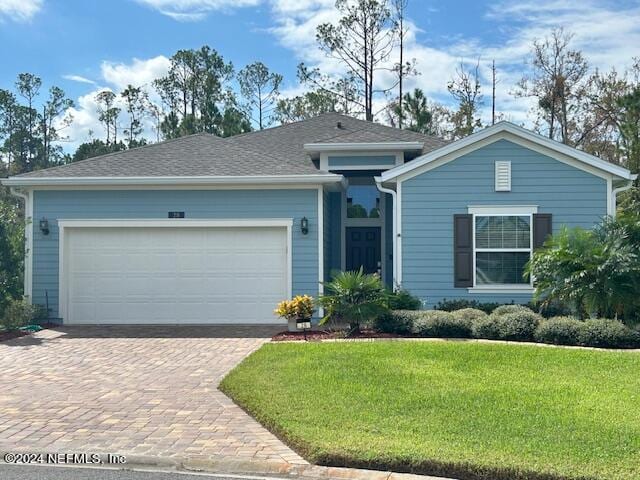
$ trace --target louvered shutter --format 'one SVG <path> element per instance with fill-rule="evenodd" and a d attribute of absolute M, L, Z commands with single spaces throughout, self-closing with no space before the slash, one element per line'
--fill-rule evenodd
<path fill-rule="evenodd" d="M 533 247 L 534 249 L 542 247 L 547 238 L 552 235 L 552 214 L 533 214 Z"/>
<path fill-rule="evenodd" d="M 454 217 L 454 287 L 473 287 L 473 215 L 469 214 L 456 214 Z"/>

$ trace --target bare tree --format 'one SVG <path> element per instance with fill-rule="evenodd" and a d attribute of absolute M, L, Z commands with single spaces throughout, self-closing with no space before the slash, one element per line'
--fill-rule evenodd
<path fill-rule="evenodd" d="M 533 97 L 537 99 L 537 111 L 538 123 L 545 122 L 548 126 L 548 137 L 552 139 L 559 138 L 564 144 L 573 144 L 570 137 L 572 117 L 578 110 L 579 92 L 588 70 L 588 65 L 581 52 L 570 48 L 570 43 L 573 35 L 560 28 L 553 30 L 549 36 L 542 40 L 535 40 L 533 46 L 533 57 L 531 63 L 533 73 L 529 76 L 524 76 L 518 84 L 518 89 L 513 93 L 517 97 Z"/>
<path fill-rule="evenodd" d="M 454 78 L 450 80 L 447 86 L 449 92 L 458 103 L 458 110 L 451 114 L 451 121 L 453 125 L 452 137 L 455 139 L 464 137 L 473 133 L 475 129 L 481 127 L 481 123 L 478 113 L 479 107 L 482 103 L 481 84 L 479 72 L 479 59 L 474 68 L 468 70 L 462 60 L 456 71 Z"/>

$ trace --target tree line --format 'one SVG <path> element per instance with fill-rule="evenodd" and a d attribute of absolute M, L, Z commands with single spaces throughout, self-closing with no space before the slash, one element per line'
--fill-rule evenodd
<path fill-rule="evenodd" d="M 238 70 L 212 47 L 180 50 L 171 56 L 167 74 L 148 85 L 129 85 L 121 91 L 103 89 L 95 95 L 96 114 L 104 132 L 98 137 L 90 131 L 89 138 L 72 153 L 65 152 L 61 146 L 67 128 L 74 122 L 69 110 L 74 104 L 60 87 L 52 86 L 45 93 L 42 79 L 31 73 L 20 73 L 12 89 L 0 89 L 0 155 L 4 160 L 2 167 L 9 174 L 22 173 L 195 133 L 204 132 L 224 137 L 308 118 L 326 112 L 337 112 L 454 140 L 468 135 L 484 126 L 481 113 L 486 101 L 482 88 L 486 61 L 462 62 L 445 85 L 451 97 L 450 107 L 430 99 L 418 88 L 406 92 L 406 81 L 421 74 L 415 59 L 406 59 L 405 49 L 407 0 L 337 0 L 338 21 L 318 25 L 315 33 L 318 46 L 326 55 L 344 66 L 342 75 L 330 75 L 301 63 L 297 69 L 297 78 L 306 93 L 284 98 L 281 92 L 283 76 L 259 61 Z M 631 65 L 625 72 L 592 70 L 583 53 L 572 46 L 572 34 L 557 28 L 532 45 L 528 72 L 509 93 L 515 98 L 530 99 L 535 130 L 551 138 L 637 171 L 640 165 L 640 59 L 630 59 Z M 495 67 L 493 63 L 491 106 L 495 113 Z M 498 110 L 490 122 L 505 118 Z"/>

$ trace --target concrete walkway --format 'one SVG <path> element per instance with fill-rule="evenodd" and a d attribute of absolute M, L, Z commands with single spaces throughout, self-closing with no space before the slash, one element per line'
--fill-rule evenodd
<path fill-rule="evenodd" d="M 0 343 L 0 364 L 3 370 L 0 380 L 0 449 L 6 451 L 110 453 L 137 456 L 188 458 L 204 461 L 223 458 L 240 462 L 253 461 L 303 466 L 305 461 L 245 413 L 216 388 L 221 378 L 251 352 L 258 348 L 283 327 L 168 327 L 148 326 L 144 327 L 70 327 L 45 330 L 34 335 Z"/>

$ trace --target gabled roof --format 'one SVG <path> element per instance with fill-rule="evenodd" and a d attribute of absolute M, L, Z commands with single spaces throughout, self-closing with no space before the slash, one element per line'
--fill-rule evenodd
<path fill-rule="evenodd" d="M 557 159 L 566 158 L 573 160 L 576 167 L 584 169 L 591 172 L 621 180 L 634 180 L 637 176 L 625 168 L 606 161 L 602 159 L 535 133 L 506 121 L 502 121 L 473 134 L 416 158 L 412 161 L 405 164 L 383 172 L 379 179 L 383 182 L 402 180 L 457 158 L 456 153 L 472 151 L 474 147 L 483 145 L 491 141 L 492 137 L 496 139 L 504 138 L 527 142 L 528 146 L 540 148 L 547 152 L 555 154 Z M 443 157 L 448 157 L 444 162 Z"/>
<path fill-rule="evenodd" d="M 306 143 L 380 142 L 414 142 L 420 144 L 422 152 L 427 152 L 445 145 L 445 141 L 435 137 L 398 129 L 333 113 L 328 113 L 303 121 L 225 138 L 221 138 L 208 134 L 196 134 L 132 149 L 100 156 L 65 165 L 18 175 L 2 181 L 7 185 L 44 185 L 48 182 L 70 184 L 83 181 L 87 183 L 122 183 L 126 181 L 133 184 L 141 179 L 169 183 L 183 179 L 231 181 L 241 177 L 245 178 L 245 184 L 251 177 L 259 184 L 261 177 L 274 180 L 280 177 L 290 179 L 306 177 L 310 180 L 314 178 L 324 181 L 338 181 L 342 176 L 321 171 L 304 149 Z"/>

